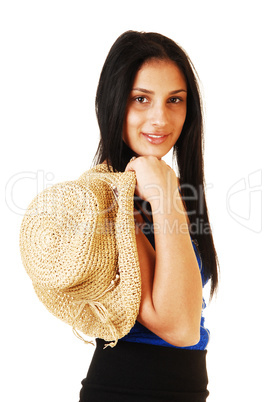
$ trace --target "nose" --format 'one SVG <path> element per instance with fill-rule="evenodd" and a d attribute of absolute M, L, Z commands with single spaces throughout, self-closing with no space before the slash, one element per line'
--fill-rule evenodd
<path fill-rule="evenodd" d="M 155 127 L 164 128 L 168 123 L 168 115 L 165 104 L 157 103 L 151 108 L 150 112 L 151 112 L 150 116 L 150 120 L 151 124 Z"/>

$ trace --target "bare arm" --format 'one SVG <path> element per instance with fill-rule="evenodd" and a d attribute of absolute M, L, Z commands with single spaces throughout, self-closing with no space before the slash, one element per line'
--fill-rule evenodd
<path fill-rule="evenodd" d="M 195 344 L 199 341 L 202 303 L 202 288 L 201 277 L 188 229 L 185 211 L 177 187 L 177 178 L 172 170 L 171 175 L 172 182 L 169 189 L 166 188 L 166 173 L 168 168 L 163 161 L 155 161 L 149 159 L 136 166 L 137 179 L 138 183 L 138 167 L 141 171 L 150 166 L 155 175 L 164 177 L 165 179 L 159 178 L 157 184 L 162 189 L 160 201 L 152 188 L 147 193 L 140 191 L 142 198 L 149 199 L 152 209 L 155 234 L 155 247 L 156 251 L 153 255 L 152 248 L 143 234 L 139 230 L 136 237 L 142 278 L 142 297 L 138 320 L 149 329 L 168 342 L 177 346 L 187 346 Z M 155 177 L 143 178 L 144 174 L 142 176 L 143 183 L 151 179 L 155 181 Z"/>

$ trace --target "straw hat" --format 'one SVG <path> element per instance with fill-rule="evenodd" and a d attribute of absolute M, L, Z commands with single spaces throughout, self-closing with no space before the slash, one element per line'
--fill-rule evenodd
<path fill-rule="evenodd" d="M 20 251 L 23 264 L 32 281 L 36 294 L 50 312 L 73 327 L 74 333 L 81 339 L 80 331 L 90 337 L 98 337 L 110 342 L 109 346 L 114 347 L 118 340 L 127 334 L 133 326 L 139 311 L 141 296 L 141 277 L 136 243 L 133 204 L 136 179 L 135 172 L 109 172 L 107 165 L 101 164 L 87 171 L 76 180 L 56 184 L 46 189 L 36 196 L 30 204 L 23 218 L 20 231 Z"/>

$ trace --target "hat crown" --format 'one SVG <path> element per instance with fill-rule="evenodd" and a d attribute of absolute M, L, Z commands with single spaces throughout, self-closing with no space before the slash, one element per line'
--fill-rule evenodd
<path fill-rule="evenodd" d="M 112 279 L 118 256 L 116 247 L 115 226 L 118 205 L 115 194 L 110 183 L 116 182 L 107 171 L 107 167 L 101 165 L 84 173 L 78 180 L 65 182 L 56 184 L 46 189 L 37 195 L 28 207 L 23 219 L 20 236 L 21 242 L 21 255 L 27 272 L 33 281 L 49 289 L 66 289 L 77 285 L 86 280 L 94 281 L 97 272 L 98 281 L 103 275 L 103 281 L 108 282 Z M 101 260 L 106 266 L 105 272 L 101 266 Z M 97 258 L 101 253 L 101 259 Z"/>

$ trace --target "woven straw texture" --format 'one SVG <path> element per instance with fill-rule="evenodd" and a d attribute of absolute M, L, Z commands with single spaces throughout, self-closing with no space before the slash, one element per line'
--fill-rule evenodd
<path fill-rule="evenodd" d="M 115 346 L 118 339 L 127 334 L 135 323 L 141 301 L 141 277 L 136 243 L 133 210 L 133 201 L 136 179 L 135 172 L 110 172 L 104 163 L 87 171 L 77 180 L 56 184 L 38 194 L 30 204 L 23 218 L 20 231 L 20 247 L 22 262 L 33 283 L 34 289 L 38 297 L 50 312 L 73 327 L 74 333 L 83 340 L 78 331 L 91 337 L 98 337 L 108 341 L 114 341 L 108 346 Z"/>

